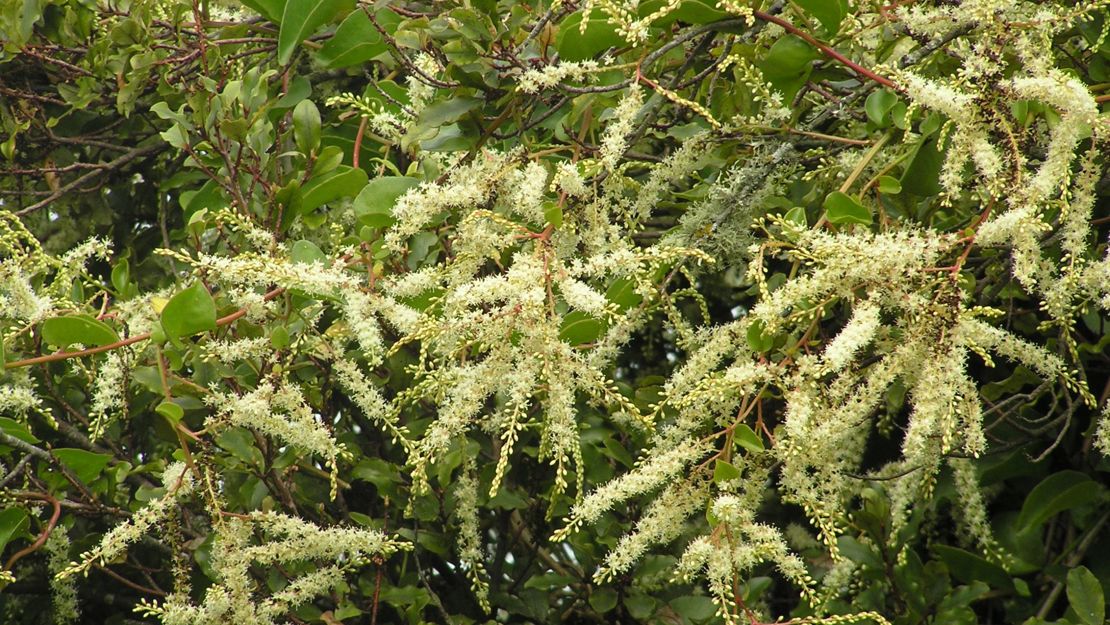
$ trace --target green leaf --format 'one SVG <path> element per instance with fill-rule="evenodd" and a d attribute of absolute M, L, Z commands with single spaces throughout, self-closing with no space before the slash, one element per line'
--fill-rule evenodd
<path fill-rule="evenodd" d="M 0 512 L 0 552 L 15 537 L 24 532 L 29 524 L 29 520 L 26 511 L 21 508 L 7 508 Z"/>
<path fill-rule="evenodd" d="M 292 117 L 295 142 L 301 152 L 307 155 L 314 152 L 319 147 L 321 131 L 321 118 L 318 108 L 311 100 L 306 99 L 298 103 L 294 109 Z"/>
<path fill-rule="evenodd" d="M 851 536 L 844 535 L 837 538 L 837 545 L 840 552 L 849 559 L 855 562 L 872 568 L 876 570 L 883 570 L 883 562 L 873 548 L 862 543 L 855 538 Z"/>
<path fill-rule="evenodd" d="M 639 620 L 646 620 L 655 610 L 657 601 L 649 596 L 640 592 L 635 591 L 625 596 L 623 602 L 625 607 L 633 618 Z"/>
<path fill-rule="evenodd" d="M 161 314 L 161 320 L 162 326 L 167 336 L 172 339 L 177 339 L 202 332 L 216 330 L 216 308 L 214 300 L 203 284 L 198 281 L 188 288 L 174 295 L 164 307 Z"/>
<path fill-rule="evenodd" d="M 749 452 L 763 452 L 765 448 L 761 437 L 752 430 L 748 425 L 742 423 L 737 425 L 734 431 L 734 441 Z"/>
<path fill-rule="evenodd" d="M 429 129 L 436 128 L 457 120 L 470 111 L 476 109 L 484 103 L 484 99 L 467 96 L 459 96 L 436 102 L 426 107 L 420 114 L 418 123 L 421 127 Z"/>
<path fill-rule="evenodd" d="M 310 241 L 304 240 L 298 240 L 292 246 L 290 256 L 294 264 L 310 264 L 317 261 L 322 262 L 327 258 L 319 247 Z"/>
<path fill-rule="evenodd" d="M 274 23 L 280 23 L 282 16 L 285 0 L 241 0 L 242 4 L 254 10 Z"/>
<path fill-rule="evenodd" d="M 320 27 L 331 20 L 339 13 L 350 11 L 355 5 L 354 0 L 287 0 L 282 15 L 278 39 L 278 63 L 284 65 L 289 62 L 297 45 L 311 35 Z"/>
<path fill-rule="evenodd" d="M 1085 567 L 1080 566 L 1070 570 L 1067 575 L 1067 581 L 1066 590 L 1071 609 L 1078 615 L 1084 625 L 1103 625 L 1106 619 L 1105 608 L 1105 599 L 1103 589 L 1097 577 Z"/>
<path fill-rule="evenodd" d="M 880 89 L 873 92 L 867 97 L 864 107 L 866 113 L 871 122 L 880 128 L 890 126 L 891 120 L 887 116 L 898 102 L 898 97 L 891 91 L 887 89 Z"/>
<path fill-rule="evenodd" d="M 33 445 L 42 441 L 33 435 L 27 426 L 12 419 L 5 417 L 0 417 L 0 430 L 13 437 Z"/>
<path fill-rule="evenodd" d="M 826 218 L 830 223 L 838 225 L 852 223 L 867 225 L 872 224 L 872 217 L 869 210 L 852 197 L 838 190 L 829 194 L 824 201 L 823 206 L 826 212 Z"/>
<path fill-rule="evenodd" d="M 155 409 L 156 412 L 164 417 L 173 424 L 176 424 L 180 422 L 184 416 L 184 411 L 181 406 L 169 400 L 164 400 Z"/>
<path fill-rule="evenodd" d="M 1078 471 L 1067 470 L 1050 475 L 1033 488 L 1023 503 L 1017 522 L 1017 531 L 1027 532 L 1035 529 L 1060 512 L 1074 508 L 1096 500 L 1101 495 L 1101 487 L 1086 474 Z"/>
<path fill-rule="evenodd" d="M 652 26 L 667 27 L 676 22 L 698 25 L 711 23 L 729 18 L 729 14 L 716 8 L 715 2 L 703 0 L 682 0 L 675 9 L 666 12 L 652 23 Z M 648 0 L 639 4 L 637 11 L 639 17 L 644 18 L 663 8 L 668 4 L 668 0 Z"/>
<path fill-rule="evenodd" d="M 129 270 L 129 261 L 125 258 L 120 260 L 112 270 L 111 275 L 111 283 L 117 292 L 123 292 L 126 288 L 130 279 Z"/>
<path fill-rule="evenodd" d="M 902 192 L 902 185 L 897 179 L 890 176 L 880 176 L 878 179 L 878 190 L 882 193 L 888 195 L 896 195 Z"/>
<path fill-rule="evenodd" d="M 828 38 L 834 37 L 838 33 L 841 22 L 846 15 L 848 9 L 846 0 L 796 0 L 797 4 L 820 22 Z"/>
<path fill-rule="evenodd" d="M 526 588 L 532 588 L 548 592 L 555 590 L 567 588 L 577 580 L 573 577 L 551 573 L 544 573 L 546 574 L 536 575 L 531 577 L 522 585 Z"/>
<path fill-rule="evenodd" d="M 556 47 L 562 61 L 580 61 L 594 58 L 608 48 L 624 45 L 625 41 L 616 31 L 615 27 L 608 23 L 608 18 L 596 10 L 592 14 L 583 33 L 580 28 L 583 13 L 578 11 L 561 22 L 556 40 Z"/>
<path fill-rule="evenodd" d="M 188 219 L 201 210 L 208 209 L 214 212 L 229 205 L 222 193 L 220 186 L 214 180 L 209 180 L 199 189 L 195 191 L 185 191 L 180 194 L 179 200 L 183 210 L 183 216 Z"/>
<path fill-rule="evenodd" d="M 418 185 L 420 181 L 416 178 L 396 176 L 385 176 L 370 180 L 360 192 L 353 202 L 352 207 L 356 216 L 362 224 L 375 228 L 388 228 L 396 222 L 392 215 L 392 209 L 398 199 L 410 189 Z"/>
<path fill-rule="evenodd" d="M 790 222 L 802 230 L 808 228 L 808 221 L 804 207 L 796 206 L 790 209 L 784 216 L 784 220 Z"/>
<path fill-rule="evenodd" d="M 354 10 L 344 20 L 337 29 L 333 37 L 326 41 L 319 51 L 315 52 L 315 58 L 323 67 L 331 69 L 347 67 L 360 64 L 388 51 L 389 47 L 380 33 L 363 10 Z M 392 11 L 384 8 L 376 12 L 375 16 L 381 26 L 388 32 L 394 32 L 401 19 Z"/>
<path fill-rule="evenodd" d="M 717 610 L 716 606 L 708 596 L 685 596 L 674 599 L 669 602 L 670 607 L 678 614 L 693 621 L 705 621 L 713 617 Z"/>
<path fill-rule="evenodd" d="M 110 326 L 87 315 L 77 314 L 48 319 L 42 323 L 41 333 L 44 340 L 49 344 L 63 349 L 73 344 L 78 343 L 88 346 L 100 346 L 107 345 L 120 341 L 119 336 Z"/>
<path fill-rule="evenodd" d="M 643 301 L 643 297 L 636 291 L 636 284 L 632 279 L 626 278 L 618 278 L 612 282 L 606 292 L 606 299 L 616 304 L 622 311 L 626 311 L 638 305 Z"/>
<path fill-rule="evenodd" d="M 230 452 L 249 466 L 264 466 L 265 461 L 262 453 L 255 445 L 255 438 L 246 428 L 235 427 L 225 430 L 215 437 L 216 443 L 222 448 Z"/>
<path fill-rule="evenodd" d="M 1012 590 L 1013 586 L 1012 578 L 1002 567 L 975 554 L 962 549 L 946 545 L 937 544 L 932 547 L 936 554 L 947 566 L 953 577 L 962 582 L 969 583 L 976 581 L 982 581 L 997 589 Z"/>
<path fill-rule="evenodd" d="M 739 478 L 741 474 L 739 470 L 732 464 L 721 460 L 717 460 L 714 467 L 713 480 L 715 484 L 721 484 L 725 482 L 731 481 Z"/>
<path fill-rule="evenodd" d="M 748 344 L 752 350 L 758 353 L 763 353 L 768 351 L 773 347 L 774 337 L 764 334 L 765 326 L 762 320 L 757 319 L 751 323 L 747 330 L 746 337 Z"/>
<path fill-rule="evenodd" d="M 616 606 L 618 599 L 618 595 L 616 591 L 610 588 L 604 587 L 595 589 L 590 595 L 589 600 L 590 607 L 599 613 L 605 613 L 611 610 Z"/>
<path fill-rule="evenodd" d="M 544 214 L 545 222 L 551 225 L 555 230 L 561 228 L 563 224 L 563 212 L 558 203 L 551 202 L 545 207 Z"/>
<path fill-rule="evenodd" d="M 325 175 L 313 178 L 301 188 L 301 203 L 299 209 L 300 214 L 305 215 L 322 205 L 327 204 L 343 197 L 352 197 L 357 195 L 367 183 L 367 174 L 360 168 L 356 169 L 345 165 L 341 165 L 334 170 Z"/>
<path fill-rule="evenodd" d="M 559 335 L 559 339 L 574 346 L 595 342 L 600 336 L 604 328 L 602 322 L 584 312 L 575 310 L 564 316 Z"/>
<path fill-rule="evenodd" d="M 935 195 L 941 192 L 942 188 L 939 181 L 940 174 L 943 161 L 943 154 L 938 148 L 936 136 L 927 136 L 918 143 L 900 180 L 903 190 L 912 194 L 924 197 Z"/>
<path fill-rule="evenodd" d="M 375 485 L 379 490 L 388 494 L 393 492 L 401 479 L 397 467 L 379 458 L 368 457 L 363 459 L 350 471 L 351 479 L 368 482 Z"/>
<path fill-rule="evenodd" d="M 51 453 L 56 457 L 82 481 L 86 483 L 91 483 L 101 474 L 112 458 L 110 454 L 100 454 L 76 448 L 54 448 Z"/>
<path fill-rule="evenodd" d="M 269 336 L 271 345 L 273 348 L 278 350 L 283 349 L 290 344 L 290 338 L 288 330 L 283 326 L 276 326 L 271 331 Z"/>
<path fill-rule="evenodd" d="M 757 64 L 766 80 L 782 93 L 784 102 L 790 102 L 798 91 L 805 83 L 812 69 L 812 63 L 819 56 L 811 45 L 796 36 L 790 35 L 778 39 L 772 46 L 763 60 Z"/>

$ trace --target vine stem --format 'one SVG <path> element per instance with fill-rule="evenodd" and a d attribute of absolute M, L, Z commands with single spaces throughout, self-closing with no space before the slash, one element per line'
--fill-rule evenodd
<path fill-rule="evenodd" d="M 903 90 L 891 80 L 849 59 L 841 53 L 818 40 L 810 34 L 781 18 L 761 11 L 752 11 L 755 18 L 776 24 L 815 47 L 827 56 L 850 68 L 857 73 L 877 83 L 897 91 Z"/>
<path fill-rule="evenodd" d="M 51 516 L 46 526 L 35 541 L 27 547 L 13 554 L 4 566 L 4 570 L 11 571 L 15 563 L 23 557 L 36 551 L 44 545 L 57 523 L 60 517 L 61 505 L 58 499 L 48 494 L 30 493 L 26 493 L 22 495 L 25 498 L 37 499 L 49 502 L 53 508 Z"/>
<path fill-rule="evenodd" d="M 72 352 L 61 352 L 20 360 L 4 363 L 3 368 L 8 369 L 97 354 L 131 345 L 149 339 L 152 334 L 148 332 L 109 344 Z M 221 327 L 229 324 L 246 315 L 248 309 L 242 308 L 216 320 L 216 326 Z M 268 292 L 262 297 L 266 302 L 280 296 L 285 290 L 282 286 Z"/>

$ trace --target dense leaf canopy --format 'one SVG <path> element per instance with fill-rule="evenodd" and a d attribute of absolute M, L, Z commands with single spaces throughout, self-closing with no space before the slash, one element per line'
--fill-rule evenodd
<path fill-rule="evenodd" d="M 1110 134 L 1110 3 L 1105 0 L 427 0 L 29 0 L 0 2 L 0 618 L 8 624 L 529 623 L 1005 623 L 1102 625 L 1110 582 L 1110 331 L 1110 183 L 1104 154 Z"/>

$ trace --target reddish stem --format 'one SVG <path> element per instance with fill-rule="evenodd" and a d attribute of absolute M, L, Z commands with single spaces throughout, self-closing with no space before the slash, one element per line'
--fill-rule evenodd
<path fill-rule="evenodd" d="M 821 42 L 811 35 L 782 18 L 759 11 L 753 11 L 753 15 L 757 18 L 780 26 L 792 34 L 804 40 L 820 50 L 821 52 L 853 70 L 857 73 L 868 78 L 873 81 L 897 91 L 903 90 L 891 80 L 872 71 L 856 63 L 826 44 Z"/>
<path fill-rule="evenodd" d="M 352 164 L 355 169 L 359 168 L 360 154 L 362 142 L 368 123 L 368 117 L 362 117 L 355 139 L 354 144 L 352 158 Z"/>
<path fill-rule="evenodd" d="M 27 493 L 22 495 L 23 497 L 47 501 L 52 504 L 53 509 L 51 517 L 46 526 L 35 541 L 27 547 L 17 552 L 11 556 L 5 565 L 4 570 L 11 571 L 15 563 L 22 558 L 36 551 L 43 546 L 60 518 L 61 505 L 59 500 L 49 494 Z"/>
<path fill-rule="evenodd" d="M 78 357 L 86 356 L 113 350 L 146 340 L 150 338 L 150 333 L 143 333 L 114 343 L 73 352 L 59 352 L 27 359 L 4 363 L 3 367 L 6 369 L 27 366 Z M 227 325 L 244 316 L 247 312 L 245 307 L 216 320 L 217 327 Z M 264 300 L 269 301 L 283 293 L 285 289 L 280 287 L 265 294 Z"/>

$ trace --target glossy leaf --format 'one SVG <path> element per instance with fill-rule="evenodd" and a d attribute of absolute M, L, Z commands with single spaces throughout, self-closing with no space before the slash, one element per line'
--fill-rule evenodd
<path fill-rule="evenodd" d="M 993 588 L 1006 590 L 1014 588 L 1010 575 L 1002 567 L 985 559 L 978 555 L 953 546 L 937 544 L 933 546 L 934 552 L 948 565 L 948 569 L 955 578 L 967 584 L 979 580 L 987 583 Z"/>
<path fill-rule="evenodd" d="M 167 400 L 162 402 L 156 407 L 155 411 L 164 417 L 172 423 L 176 424 L 182 420 L 184 416 L 184 411 L 181 406 L 171 401 Z"/>
<path fill-rule="evenodd" d="M 321 118 L 318 108 L 311 100 L 305 99 L 295 106 L 293 113 L 293 125 L 295 141 L 300 151 L 304 154 L 314 153 L 320 143 L 321 125 Z"/>
<path fill-rule="evenodd" d="M 559 339 L 574 346 L 595 342 L 600 336 L 604 327 L 601 321 L 581 311 L 573 311 L 565 315 L 559 333 Z"/>
<path fill-rule="evenodd" d="M 12 419 L 7 417 L 0 417 L 0 428 L 4 433 L 30 444 L 35 444 L 41 442 L 39 438 L 35 437 L 27 426 Z"/>
<path fill-rule="evenodd" d="M 201 282 L 196 282 L 190 287 L 174 295 L 165 306 L 161 313 L 161 325 L 169 339 L 178 339 L 202 332 L 216 330 L 216 307 L 213 298 Z"/>
<path fill-rule="evenodd" d="M 891 91 L 887 89 L 878 89 L 870 94 L 865 100 L 864 109 L 870 121 L 877 126 L 882 127 L 890 126 L 891 122 L 888 116 L 894 107 L 898 102 L 898 97 Z"/>
<path fill-rule="evenodd" d="M 1106 609 L 1104 592 L 1098 578 L 1086 567 L 1080 566 L 1068 571 L 1066 582 L 1066 591 L 1071 609 L 1075 611 L 1083 625 L 1103 625 L 1106 619 Z"/>
<path fill-rule="evenodd" d="M 312 179 L 300 188 L 301 199 L 299 214 L 306 214 L 323 205 L 345 197 L 355 197 L 367 183 L 367 174 L 361 168 L 357 169 L 345 165 L 341 165 L 329 173 Z"/>
<path fill-rule="evenodd" d="M 734 441 L 749 452 L 760 452 L 764 450 L 764 445 L 761 437 L 747 425 L 742 423 L 737 425 L 734 431 Z"/>
<path fill-rule="evenodd" d="M 721 460 L 717 460 L 714 466 L 713 479 L 714 483 L 719 484 L 737 479 L 741 476 L 741 472 L 732 464 Z"/>
<path fill-rule="evenodd" d="M 347 16 L 334 33 L 315 54 L 315 58 L 323 67 L 333 69 L 352 66 L 364 63 L 388 51 L 388 46 L 381 34 L 363 10 L 356 9 Z M 399 19 L 396 13 L 387 9 L 381 9 L 374 15 L 380 24 L 387 32 L 395 29 Z"/>
<path fill-rule="evenodd" d="M 589 599 L 589 603 L 592 608 L 599 613 L 606 613 L 616 607 L 618 600 L 618 596 L 617 592 L 609 588 L 598 588 L 591 593 Z"/>
<path fill-rule="evenodd" d="M 41 329 L 43 339 L 49 344 L 63 349 L 74 344 L 81 344 L 87 346 L 102 346 L 118 342 L 120 339 L 117 333 L 110 326 L 87 315 L 79 314 L 52 318 L 43 322 Z"/>
<path fill-rule="evenodd" d="M 354 9 L 354 0 L 286 0 L 283 10 L 278 38 L 277 57 L 278 62 L 283 65 L 289 62 L 296 47 L 318 29 L 339 14 Z"/>
<path fill-rule="evenodd" d="M 902 192 L 902 185 L 897 179 L 890 176 L 879 176 L 877 187 L 880 192 L 887 195 L 896 195 Z"/>
<path fill-rule="evenodd" d="M 0 512 L 0 551 L 2 551 L 7 544 L 26 530 L 29 525 L 29 521 L 27 513 L 23 508 L 15 507 L 9 507 Z"/>
<path fill-rule="evenodd" d="M 706 596 L 684 596 L 671 600 L 670 605 L 676 612 L 695 622 L 705 621 L 711 618 L 715 614 L 717 610 L 716 606 L 710 598 Z"/>
<path fill-rule="evenodd" d="M 113 456 L 106 454 L 101 454 L 75 448 L 56 448 L 51 452 L 82 481 L 87 484 L 96 480 L 107 466 Z"/>
<path fill-rule="evenodd" d="M 848 10 L 847 0 L 796 0 L 797 4 L 819 21 L 823 28 L 827 37 L 834 37 L 839 31 L 840 26 Z"/>
<path fill-rule="evenodd" d="M 463 96 L 440 101 L 430 105 L 421 112 L 419 120 L 419 125 L 426 128 L 437 128 L 445 124 L 457 120 L 470 111 L 474 110 L 484 102 L 481 98 Z"/>
<path fill-rule="evenodd" d="M 244 5 L 257 11 L 275 24 L 280 23 L 282 19 L 286 0 L 241 0 Z"/>
<path fill-rule="evenodd" d="M 818 58 L 818 54 L 810 44 L 795 36 L 789 35 L 777 39 L 763 59 L 757 64 L 766 80 L 782 93 L 784 101 L 790 101 L 806 81 L 811 73 L 813 61 Z"/>
<path fill-rule="evenodd" d="M 869 210 L 852 197 L 844 193 L 838 191 L 828 194 L 823 205 L 826 212 L 826 219 L 831 223 L 836 225 L 853 224 L 870 225 L 872 221 L 872 216 Z"/>
<path fill-rule="evenodd" d="M 556 41 L 556 46 L 561 59 L 565 61 L 580 61 L 594 58 L 602 52 L 611 47 L 621 46 L 625 43 L 623 38 L 617 34 L 616 30 L 599 11 L 593 11 L 584 32 L 580 28 L 582 21 L 582 12 L 576 12 L 561 22 Z"/>
<path fill-rule="evenodd" d="M 765 326 L 762 321 L 757 319 L 749 325 L 746 335 L 747 343 L 752 350 L 758 353 L 764 353 L 768 351 L 772 348 L 774 341 L 774 337 L 765 333 Z"/>
<path fill-rule="evenodd" d="M 370 180 L 360 192 L 353 202 L 352 207 L 360 222 L 374 228 L 387 228 L 396 222 L 392 215 L 392 209 L 398 199 L 406 192 L 419 184 L 419 180 L 408 177 L 385 176 Z"/>
<path fill-rule="evenodd" d="M 326 256 L 320 248 L 312 242 L 307 240 L 298 240 L 293 245 L 290 252 L 290 258 L 294 263 L 305 264 L 316 262 L 325 262 Z"/>
<path fill-rule="evenodd" d="M 111 283 L 117 292 L 123 292 L 126 288 L 130 279 L 129 263 L 126 258 L 118 261 L 111 273 Z"/>
<path fill-rule="evenodd" d="M 943 154 L 938 148 L 936 136 L 923 137 L 913 150 L 912 155 L 900 180 L 903 190 L 909 193 L 920 196 L 931 196 L 940 193 L 942 189 L 939 180 L 943 159 Z"/>
<path fill-rule="evenodd" d="M 1034 530 L 1058 513 L 1095 501 L 1102 494 L 1102 488 L 1085 473 L 1067 470 L 1056 473 L 1044 479 L 1030 492 L 1022 506 L 1017 522 L 1018 530 L 1024 532 Z"/>

